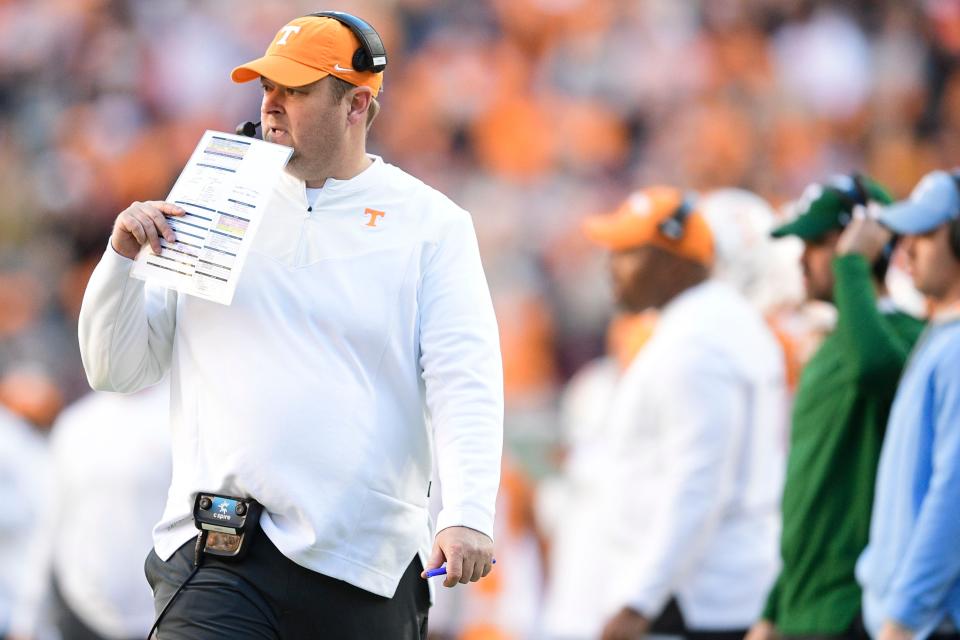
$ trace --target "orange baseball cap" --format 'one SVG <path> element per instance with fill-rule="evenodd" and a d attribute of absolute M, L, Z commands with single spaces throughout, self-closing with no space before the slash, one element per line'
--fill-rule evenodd
<path fill-rule="evenodd" d="M 248 82 L 263 76 L 274 82 L 290 87 L 304 86 L 331 75 L 357 86 L 368 86 L 376 97 L 379 93 L 383 80 L 383 72 L 355 71 L 351 65 L 355 51 L 362 45 L 351 29 L 332 17 L 305 16 L 294 19 L 280 29 L 267 50 L 264 56 L 233 69 L 231 79 L 238 83 Z"/>
<path fill-rule="evenodd" d="M 613 251 L 619 251 L 648 245 L 658 247 L 707 266 L 712 266 L 714 258 L 714 241 L 712 232 L 703 216 L 694 209 L 683 223 L 681 236 L 676 239 L 669 238 L 660 228 L 661 224 L 675 213 L 684 202 L 684 193 L 679 189 L 667 186 L 653 186 L 634 192 L 614 213 L 589 217 L 584 221 L 583 228 L 585 234 L 591 241 Z"/>

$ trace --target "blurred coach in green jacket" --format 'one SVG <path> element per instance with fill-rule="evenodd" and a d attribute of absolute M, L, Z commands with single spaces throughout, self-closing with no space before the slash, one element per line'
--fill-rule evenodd
<path fill-rule="evenodd" d="M 894 309 L 883 284 L 892 243 L 890 234 L 874 220 L 853 213 L 871 202 L 888 204 L 892 198 L 878 183 L 864 176 L 837 176 L 827 183 L 810 185 L 799 202 L 797 218 L 773 231 L 774 237 L 798 236 L 805 244 L 802 262 L 808 298 L 833 303 L 838 311 L 837 325 L 803 369 L 794 404 L 786 482 L 783 495 L 782 570 L 770 593 L 760 621 L 751 630 L 746 640 L 769 640 L 776 637 L 864 638 L 860 616 L 861 594 L 854 575 L 855 561 L 867 542 L 876 471 L 888 414 L 906 358 L 923 325 L 919 320 Z"/>

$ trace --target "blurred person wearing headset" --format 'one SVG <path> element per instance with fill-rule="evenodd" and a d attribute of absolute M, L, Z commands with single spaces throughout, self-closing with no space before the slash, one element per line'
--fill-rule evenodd
<path fill-rule="evenodd" d="M 600 503 L 595 496 L 604 479 L 596 470 L 606 467 L 603 427 L 609 423 L 607 414 L 620 377 L 655 330 L 657 313 L 649 309 L 639 314 L 621 313 L 612 321 L 608 330 L 608 354 L 581 368 L 565 387 L 561 404 L 561 416 L 569 452 L 561 476 L 537 486 L 542 518 L 551 535 L 549 581 L 545 599 L 543 619 L 550 638 L 586 637 L 587 630 L 577 630 L 584 611 L 596 608 L 602 594 L 597 590 L 584 592 L 583 583 L 595 574 L 595 559 L 582 551 L 594 533 Z M 770 205 L 757 195 L 741 189 L 727 188 L 705 194 L 696 201 L 696 207 L 710 227 L 715 253 L 711 277 L 727 282 L 744 295 L 763 315 L 796 298 L 796 289 L 801 287 L 799 267 L 782 244 L 768 237 L 776 217 Z M 776 433 L 779 441 L 786 434 Z"/>
<path fill-rule="evenodd" d="M 132 260 L 146 243 L 156 250 L 175 237 L 164 216 L 181 216 L 184 210 L 165 202 L 135 203 L 117 216 L 110 243 L 85 292 L 79 331 L 85 370 L 93 388 L 130 392 L 145 387 L 171 371 L 173 481 L 145 568 L 155 594 L 161 638 L 425 638 L 430 592 L 422 571 L 446 563 L 445 587 L 476 581 L 491 571 L 494 507 L 500 474 L 503 408 L 502 370 L 497 326 L 470 215 L 439 192 L 366 151 L 367 126 L 382 82 L 387 53 L 373 27 L 353 16 L 326 11 L 294 19 L 280 29 L 263 57 L 232 70 L 234 82 L 258 80 L 262 90 L 261 118 L 264 140 L 293 147 L 292 156 L 269 205 L 231 306 L 224 306 L 130 280 Z M 206 557 L 194 574 L 193 507 L 199 491 L 254 499 L 262 505 L 261 530 L 242 561 Z M 443 494 L 433 540 L 427 508 L 434 442 Z"/>
<path fill-rule="evenodd" d="M 636 639 L 651 633 L 671 633 L 693 638 L 729 640 L 741 637 L 762 606 L 763 596 L 775 577 L 783 455 L 778 439 L 786 420 L 784 365 L 779 346 L 757 310 L 731 285 L 710 277 L 715 251 L 713 233 L 691 198 L 678 189 L 658 186 L 636 191 L 614 214 L 587 219 L 584 229 L 589 239 L 611 251 L 610 266 L 616 300 L 626 311 L 660 310 L 656 327 L 620 379 L 609 410 L 604 440 L 608 450 L 603 468 L 595 470 L 606 482 L 594 498 L 602 504 L 592 549 L 582 551 L 595 558 L 596 578 L 582 580 L 583 592 L 603 591 L 602 606 L 581 628 L 579 636 L 557 628 L 555 637 L 597 637 L 607 640 Z"/>
<path fill-rule="evenodd" d="M 922 322 L 894 308 L 882 284 L 892 235 L 856 214 L 872 202 L 889 203 L 891 199 L 882 186 L 867 177 L 852 175 L 809 186 L 796 206 L 797 218 L 773 230 L 773 237 L 799 237 L 804 243 L 802 262 L 808 299 L 832 303 L 837 308 L 837 324 L 805 366 L 801 374 L 793 407 L 788 466 L 783 500 L 782 569 L 769 595 L 760 621 L 752 628 L 747 640 L 766 640 L 775 636 L 861 638 L 860 593 L 853 571 L 857 555 L 866 543 L 875 474 L 889 408 L 909 350 L 922 329 Z"/>
<path fill-rule="evenodd" d="M 922 179 L 908 199 L 879 211 L 879 223 L 902 236 L 909 269 L 915 285 L 932 303 L 931 321 L 910 356 L 893 403 L 880 459 L 868 543 L 857 565 L 857 577 L 863 588 L 864 617 L 868 631 L 879 640 L 898 640 L 960 637 L 960 406 L 960 172 L 933 171 Z"/>

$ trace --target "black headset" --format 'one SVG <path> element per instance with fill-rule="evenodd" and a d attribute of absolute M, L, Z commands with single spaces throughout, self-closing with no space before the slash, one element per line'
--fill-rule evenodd
<path fill-rule="evenodd" d="M 336 11 L 324 11 L 310 14 L 303 17 L 324 17 L 333 19 L 348 27 L 359 40 L 361 45 L 354 53 L 351 63 L 354 70 L 360 72 L 368 72 L 378 73 L 383 71 L 387 65 L 387 54 L 381 38 L 376 30 L 367 22 L 348 13 Z M 238 125 L 235 130 L 236 134 L 255 138 L 257 129 L 261 123 L 248 121 Z"/>
<path fill-rule="evenodd" d="M 951 220 L 949 231 L 949 244 L 955 258 L 960 261 L 960 214 Z M 959 196 L 960 194 L 960 171 L 953 171 L 949 174 L 952 179 Z"/>
<path fill-rule="evenodd" d="M 658 231 L 665 237 L 673 241 L 678 241 L 682 239 L 685 233 L 687 221 L 694 210 L 694 200 L 691 195 L 685 193 L 682 200 L 673 213 L 658 224 Z"/>
<path fill-rule="evenodd" d="M 367 22 L 348 13 L 336 11 L 326 11 L 309 14 L 310 17 L 325 17 L 335 19 L 349 28 L 361 43 L 361 47 L 356 50 L 352 58 L 352 66 L 355 71 L 363 72 L 367 71 L 375 73 L 382 72 L 387 65 L 387 53 L 378 32 Z"/>
<path fill-rule="evenodd" d="M 867 206 L 871 199 L 870 193 L 863 181 L 863 176 L 857 172 L 834 177 L 822 186 L 839 196 L 849 209 L 849 215 L 840 219 L 841 225 L 846 226 L 852 218 L 855 206 Z M 880 255 L 872 266 L 872 272 L 879 281 L 883 281 L 887 272 L 894 250 L 901 237 L 895 234 L 884 247 Z"/>
<path fill-rule="evenodd" d="M 857 173 L 851 173 L 853 174 L 836 176 L 823 185 L 825 189 L 829 190 L 838 195 L 850 211 L 850 216 L 840 220 L 842 224 L 846 225 L 852 217 L 853 209 L 857 206 L 867 206 L 870 200 L 870 196 L 869 192 L 865 186 L 861 175 Z"/>

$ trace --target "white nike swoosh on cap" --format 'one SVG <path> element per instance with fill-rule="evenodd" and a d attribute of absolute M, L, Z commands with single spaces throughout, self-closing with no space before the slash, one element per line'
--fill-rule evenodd
<path fill-rule="evenodd" d="M 342 67 L 337 63 L 335 63 L 334 68 L 335 70 L 343 72 L 354 72 L 355 70 L 351 68 L 346 68 Z"/>

